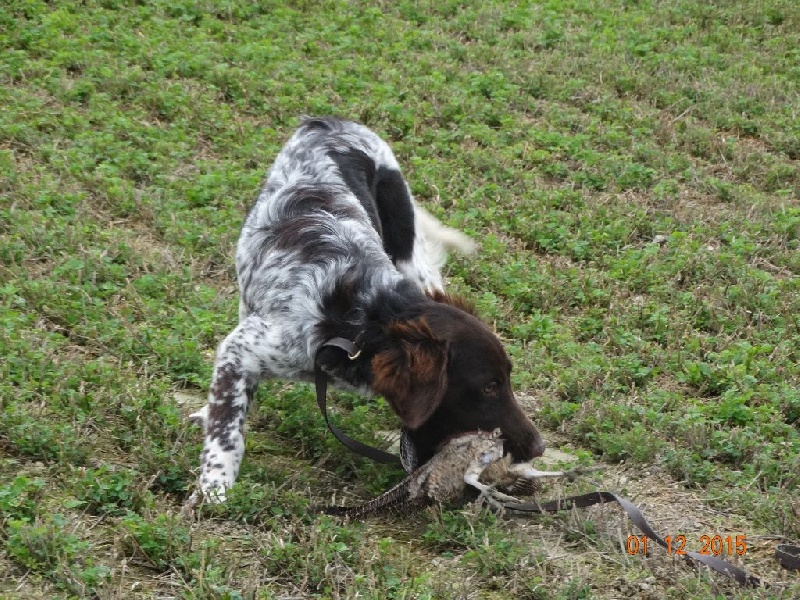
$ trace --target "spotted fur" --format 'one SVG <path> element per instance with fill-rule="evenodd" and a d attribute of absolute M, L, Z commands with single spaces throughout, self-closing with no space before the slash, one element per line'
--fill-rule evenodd
<path fill-rule="evenodd" d="M 337 349 L 325 348 L 318 358 L 337 385 L 369 393 L 380 391 L 411 431 L 411 439 L 421 460 L 429 459 L 439 442 L 463 426 L 463 431 L 501 427 L 522 461 L 542 453 L 541 437 L 513 399 L 506 381 L 511 366 L 498 340 L 477 318 L 444 294 L 440 270 L 448 248 L 468 253 L 474 245 L 465 235 L 446 227 L 416 206 L 391 148 L 373 132 L 360 124 L 329 118 L 305 120 L 278 155 L 243 226 L 236 251 L 236 267 L 240 293 L 239 323 L 218 347 L 207 405 L 191 417 L 204 426 L 204 447 L 201 457 L 200 487 L 207 500 L 222 501 L 237 477 L 244 450 L 245 413 L 260 381 L 271 378 L 311 382 L 318 349 L 325 340 L 337 336 L 356 340 L 362 351 L 357 360 L 348 360 Z M 497 366 L 483 377 L 472 374 L 472 387 L 497 380 L 507 388 L 506 398 L 499 399 L 493 423 L 474 423 L 465 409 L 459 420 L 450 414 L 460 410 L 453 389 L 469 394 L 472 389 L 449 358 L 455 344 Z"/>

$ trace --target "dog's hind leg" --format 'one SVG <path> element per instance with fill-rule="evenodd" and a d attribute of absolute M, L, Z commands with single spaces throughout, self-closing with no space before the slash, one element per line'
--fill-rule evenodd
<path fill-rule="evenodd" d="M 189 417 L 204 428 L 204 446 L 201 456 L 200 488 L 206 500 L 212 502 L 224 502 L 226 492 L 236 480 L 244 452 L 244 424 L 248 405 L 254 395 L 259 382 L 265 376 L 267 324 L 260 318 L 252 316 L 242 320 L 220 345 L 217 352 L 207 405 Z"/>

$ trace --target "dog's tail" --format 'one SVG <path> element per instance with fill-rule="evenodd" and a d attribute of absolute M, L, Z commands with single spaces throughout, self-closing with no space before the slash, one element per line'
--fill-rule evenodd
<path fill-rule="evenodd" d="M 415 205 L 415 216 L 417 224 L 425 239 L 427 252 L 430 262 L 439 269 L 444 265 L 448 251 L 452 251 L 466 255 L 470 255 L 476 252 L 478 244 L 460 231 L 446 226 L 420 206 Z"/>

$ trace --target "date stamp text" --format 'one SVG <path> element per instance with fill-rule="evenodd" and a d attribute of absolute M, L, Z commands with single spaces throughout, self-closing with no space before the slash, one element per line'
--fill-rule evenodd
<path fill-rule="evenodd" d="M 703 555 L 724 556 L 743 556 L 747 553 L 746 535 L 726 536 L 716 535 L 699 535 L 699 554 Z M 626 547 L 627 553 L 631 555 L 640 554 L 647 554 L 649 546 L 656 542 L 643 535 L 639 536 L 631 535 L 627 538 Z M 668 536 L 664 538 L 667 554 L 674 555 L 685 555 L 688 551 L 686 547 L 688 537 L 682 535 Z"/>

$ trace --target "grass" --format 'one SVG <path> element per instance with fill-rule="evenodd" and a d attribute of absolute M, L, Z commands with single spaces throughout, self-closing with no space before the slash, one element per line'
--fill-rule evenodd
<path fill-rule="evenodd" d="M 771 563 L 771 536 L 800 537 L 800 167 L 800 8 L 790 0 L 721 3 L 554 0 L 543 2 L 241 2 L 97 0 L 81 3 L 10 0 L 0 16 L 0 409 L 0 597 L 358 598 L 566 598 L 751 596 L 720 580 L 658 559 L 625 556 L 624 540 L 631 526 L 607 511 L 523 520 L 439 509 L 397 522 L 346 525 L 308 515 L 308 507 L 337 495 L 367 497 L 401 476 L 352 457 L 325 434 L 308 386 L 265 385 L 253 414 L 243 475 L 228 504 L 189 522 L 177 514 L 194 481 L 201 435 L 184 421 L 209 383 L 213 350 L 237 320 L 232 251 L 242 218 L 268 165 L 302 114 L 334 114 L 363 121 L 391 141 L 417 198 L 438 217 L 481 240 L 478 259 L 450 263 L 450 289 L 469 296 L 505 341 L 515 361 L 515 384 L 536 399 L 528 405 L 552 446 L 610 464 L 609 482 L 632 496 L 693 499 L 703 506 L 648 505 L 667 528 L 681 514 L 754 541 L 743 562 L 776 584 L 763 597 L 792 597 L 800 593 L 800 579 Z M 389 410 L 340 393 L 340 421 L 357 437 L 397 426 Z"/>

